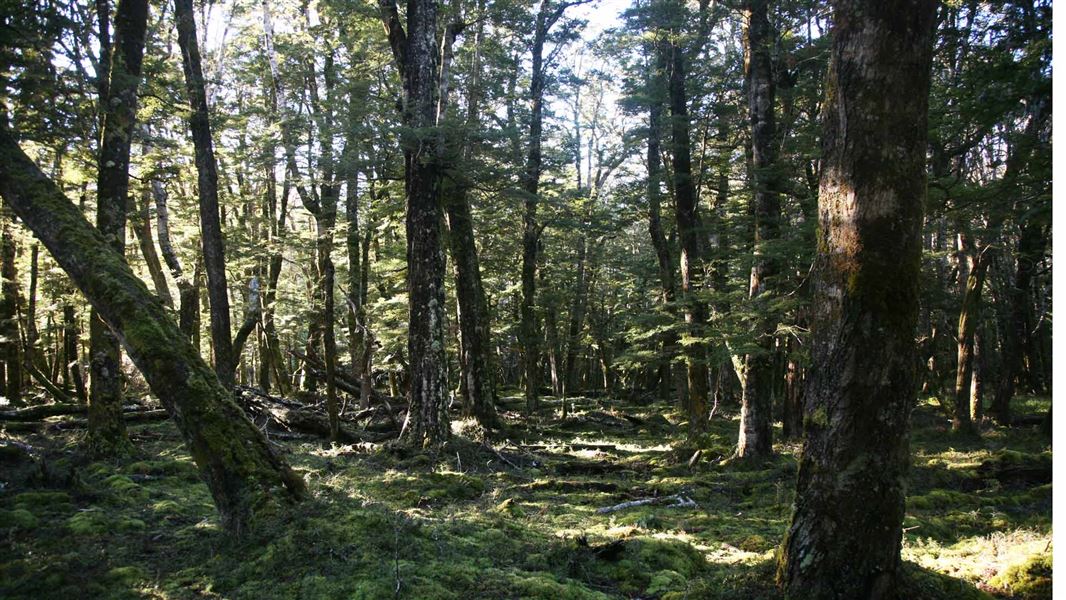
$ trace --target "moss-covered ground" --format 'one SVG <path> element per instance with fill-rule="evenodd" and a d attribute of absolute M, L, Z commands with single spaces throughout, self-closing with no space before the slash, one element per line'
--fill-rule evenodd
<path fill-rule="evenodd" d="M 799 443 L 778 443 L 776 458 L 762 465 L 731 464 L 728 459 L 737 431 L 736 415 L 718 413 L 707 434 L 695 442 L 685 441 L 679 415 L 670 407 L 581 398 L 574 416 L 560 422 L 551 401 L 534 420 L 506 411 L 507 429 L 483 444 L 462 435 L 465 423 L 456 422 L 457 438 L 434 456 L 387 446 L 327 447 L 317 440 L 274 441 L 307 479 L 314 498 L 285 514 L 265 518 L 249 538 L 233 543 L 222 534 L 208 493 L 172 425 L 162 422 L 130 428 L 139 454 L 119 463 L 90 462 L 77 451 L 82 439 L 75 433 L 7 437 L 33 446 L 38 462 L 33 468 L 4 461 L 0 497 L 0 598 L 549 598 L 776 598 L 773 554 L 790 517 Z M 1050 598 L 1051 524 L 1050 441 L 1037 427 L 985 428 L 979 438 L 955 437 L 934 405 L 923 403 L 915 412 L 912 445 L 914 458 L 903 551 L 909 582 L 906 598 Z M 628 501 L 675 495 L 678 499 L 602 513 L 596 510 Z M 1034 415 L 1046 411 L 1047 400 L 1027 398 L 1017 401 L 1018 411 Z"/>

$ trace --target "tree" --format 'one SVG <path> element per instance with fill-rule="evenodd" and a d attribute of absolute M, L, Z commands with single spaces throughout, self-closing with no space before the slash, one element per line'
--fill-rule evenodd
<path fill-rule="evenodd" d="M 897 1 L 839 0 L 833 6 L 834 37 L 826 96 L 823 146 L 825 151 L 819 198 L 819 251 L 815 274 L 812 365 L 807 386 L 805 414 L 806 438 L 799 471 L 795 509 L 782 549 L 778 578 L 791 598 L 895 598 L 899 577 L 906 474 L 909 461 L 907 434 L 910 413 L 915 400 L 915 332 L 919 294 L 921 231 L 925 185 L 926 124 L 936 3 L 930 0 Z"/>
<path fill-rule="evenodd" d="M 120 255 L 125 253 L 126 219 L 129 209 L 129 177 L 130 147 L 136 124 L 137 98 L 141 75 L 148 15 L 148 0 L 121 0 L 116 11 L 114 43 L 105 46 L 110 71 L 104 76 L 108 81 L 100 98 L 102 109 L 102 136 L 97 175 L 97 229 L 105 236 Z M 93 453 L 104 456 L 129 452 L 132 448 L 127 437 L 122 412 L 123 403 L 120 343 L 96 315 L 90 313 L 90 389 L 88 446 Z M 101 2 L 105 7 L 102 15 L 106 19 L 106 2 Z"/>
<path fill-rule="evenodd" d="M 192 0 L 175 0 L 175 17 L 188 98 L 190 104 L 189 125 L 195 149 L 195 160 L 198 176 L 199 205 L 204 262 L 207 275 L 212 339 L 215 369 L 220 381 L 227 387 L 233 386 L 236 361 L 233 349 L 228 290 L 226 280 L 224 243 L 219 212 L 218 164 L 214 152 L 208 109 L 208 105 Z"/>
<path fill-rule="evenodd" d="M 402 142 L 405 158 L 407 261 L 407 288 L 409 300 L 408 345 L 411 387 L 409 393 L 410 409 L 403 429 L 406 436 L 417 445 L 437 445 L 447 440 L 451 434 L 445 400 L 446 380 L 444 322 L 444 261 L 441 228 L 442 221 L 439 131 L 437 127 L 438 63 L 436 36 L 438 5 L 433 0 L 414 0 L 408 4 L 406 32 L 401 24 L 395 2 L 381 0 L 382 18 L 403 83 L 403 121 L 406 129 Z"/>
<path fill-rule="evenodd" d="M 36 235 L 113 331 L 175 422 L 201 474 L 211 492 L 225 529 L 236 536 L 245 533 L 259 512 L 271 512 L 267 507 L 285 499 L 299 499 L 305 495 L 304 481 L 271 448 L 265 438 L 234 401 L 230 391 L 207 366 L 187 338 L 170 319 L 161 301 L 153 295 L 101 233 L 95 230 L 55 184 L 26 156 L 10 132 L 0 131 L 0 196 Z"/>
<path fill-rule="evenodd" d="M 751 132 L 751 148 L 754 189 L 752 197 L 752 212 L 755 216 L 753 253 L 754 258 L 748 291 L 749 299 L 753 301 L 764 299 L 769 289 L 769 279 L 773 277 L 777 268 L 775 257 L 766 245 L 779 237 L 781 204 L 778 189 L 777 140 L 774 111 L 775 91 L 770 52 L 772 34 L 769 21 L 769 2 L 765 0 L 750 0 L 744 8 L 746 59 L 745 66 L 746 83 L 748 90 L 748 115 Z M 772 407 L 774 371 L 772 357 L 775 323 L 766 317 L 759 317 L 756 330 L 758 351 L 744 356 L 742 372 L 742 401 L 740 425 L 736 455 L 743 459 L 760 458 L 772 455 Z"/>
<path fill-rule="evenodd" d="M 499 420 L 496 411 L 496 384 L 490 343 L 491 329 L 482 280 L 469 197 L 471 181 L 461 173 L 461 167 L 472 159 L 474 145 L 468 137 L 480 127 L 480 73 L 481 63 L 480 48 L 484 34 L 484 19 L 479 19 L 476 27 L 473 53 L 467 92 L 467 110 L 465 127 L 459 140 L 448 140 L 446 153 L 457 162 L 446 175 L 443 190 L 443 200 L 446 212 L 450 248 L 455 270 L 455 283 L 460 343 L 461 391 L 466 412 L 474 417 L 486 428 L 498 428 Z M 454 22 L 447 26 L 443 43 L 438 120 L 447 118 L 453 47 L 456 37 L 464 27 L 459 13 L 455 10 Z M 484 2 L 480 1 L 479 10 L 484 11 Z"/>
<path fill-rule="evenodd" d="M 704 234 L 698 210 L 698 199 L 692 168 L 690 130 L 686 84 L 687 59 L 685 49 L 679 42 L 680 28 L 676 21 L 667 32 L 668 40 L 663 48 L 668 57 L 669 71 L 668 89 L 670 113 L 673 183 L 678 237 L 681 249 L 680 266 L 682 299 L 685 309 L 685 319 L 690 339 L 684 343 L 687 362 L 687 409 L 690 431 L 696 433 L 703 430 L 709 413 L 707 352 L 704 339 L 708 305 L 698 296 L 703 284 Z M 680 19 L 682 13 L 678 9 L 673 19 Z"/>

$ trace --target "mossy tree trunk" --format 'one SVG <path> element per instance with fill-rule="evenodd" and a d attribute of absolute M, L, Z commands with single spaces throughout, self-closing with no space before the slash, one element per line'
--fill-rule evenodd
<path fill-rule="evenodd" d="M 114 332 L 176 424 L 213 497 L 225 530 L 237 535 L 245 531 L 256 515 L 268 513 L 278 500 L 302 498 L 305 494 L 304 483 L 272 449 L 257 427 L 248 418 L 187 338 L 170 319 L 161 301 L 141 281 L 103 235 L 93 228 L 59 188 L 28 158 L 8 131 L 0 131 L 0 195 L 41 241 Z"/>
<path fill-rule="evenodd" d="M 774 107 L 775 93 L 770 51 L 773 42 L 767 0 L 750 0 L 744 10 L 746 55 L 745 70 L 748 92 L 748 115 L 751 132 L 751 150 L 755 188 L 752 197 L 752 212 L 755 217 L 753 253 L 754 259 L 750 276 L 748 298 L 756 302 L 770 291 L 769 279 L 777 273 L 777 263 L 765 246 L 780 236 L 781 199 L 778 192 L 777 147 Z M 773 363 L 775 322 L 761 314 L 754 330 L 759 352 L 746 354 L 743 360 L 742 379 L 741 417 L 736 455 L 743 459 L 757 459 L 772 455 L 772 418 L 775 369 Z"/>
<path fill-rule="evenodd" d="M 402 434 L 416 446 L 433 446 L 441 444 L 450 437 L 450 426 L 446 403 L 447 366 L 445 361 L 444 304 L 444 275 L 445 267 L 442 234 L 440 131 L 437 125 L 438 76 L 437 31 L 438 4 L 430 0 L 413 0 L 407 4 L 407 30 L 403 29 L 395 2 L 382 2 L 382 17 L 403 83 L 403 123 L 407 129 L 402 139 L 405 157 L 407 262 L 407 285 L 409 300 L 409 324 L 408 347 L 410 366 L 409 410 Z"/>
<path fill-rule="evenodd" d="M 208 106 L 192 0 L 175 0 L 175 16 L 188 98 L 190 106 L 189 125 L 194 146 L 198 185 L 201 238 L 209 299 L 212 342 L 216 374 L 225 387 L 233 387 L 236 361 L 233 350 L 229 301 L 225 267 L 224 243 L 219 212 L 218 179 L 218 167 L 214 152 L 209 119 Z"/>
<path fill-rule="evenodd" d="M 902 531 L 909 455 L 908 422 L 916 394 L 916 331 L 920 276 L 928 102 L 936 3 L 932 0 L 837 0 L 833 6 L 834 33 L 824 118 L 824 164 L 820 183 L 818 249 L 814 280 L 812 361 L 805 401 L 806 438 L 799 470 L 794 515 L 783 544 L 778 576 L 790 599 L 895 598 L 900 575 Z"/>
<path fill-rule="evenodd" d="M 115 38 L 109 46 L 109 62 L 108 84 L 100 99 L 103 108 L 101 146 L 98 165 L 96 227 L 121 256 L 125 251 L 126 224 L 128 211 L 130 146 L 136 123 L 137 94 L 141 76 L 148 12 L 148 0 L 120 0 L 115 16 Z M 90 312 L 90 393 L 88 419 L 88 444 L 91 452 L 100 456 L 108 456 L 127 452 L 132 448 L 127 437 L 122 411 L 123 400 L 120 344 L 117 339 L 95 312 Z"/>

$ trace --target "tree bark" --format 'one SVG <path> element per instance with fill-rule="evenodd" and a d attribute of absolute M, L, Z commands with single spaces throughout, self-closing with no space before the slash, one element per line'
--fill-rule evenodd
<path fill-rule="evenodd" d="M 204 264 L 207 276 L 215 370 L 221 383 L 228 388 L 233 386 L 236 358 L 233 353 L 230 310 L 226 278 L 224 244 L 219 213 L 218 180 L 218 167 L 214 152 L 206 94 L 192 0 L 175 0 L 175 15 L 188 97 L 191 108 L 189 123 L 195 150 L 195 161 L 198 175 L 199 207 Z"/>
<path fill-rule="evenodd" d="M 982 290 L 990 256 L 987 245 L 978 255 L 974 256 L 971 250 L 965 259 L 970 263 L 969 272 L 966 278 L 957 326 L 957 363 L 955 389 L 954 388 L 955 402 L 952 429 L 956 431 L 973 432 L 974 422 L 971 413 L 971 381 L 974 365 L 974 339 L 978 323 Z"/>
<path fill-rule="evenodd" d="M 753 253 L 754 259 L 749 282 L 749 299 L 755 301 L 770 291 L 768 279 L 776 274 L 777 266 L 773 256 L 766 251 L 765 244 L 779 238 L 781 202 L 778 191 L 776 126 L 774 112 L 775 92 L 770 53 L 772 34 L 769 21 L 767 0 L 750 0 L 745 9 L 745 43 L 748 57 L 745 66 L 748 91 L 748 114 L 751 131 L 751 147 L 755 188 L 752 197 L 752 211 L 755 217 Z M 769 457 L 773 452 L 772 435 L 774 331 L 777 323 L 760 315 L 755 328 L 759 352 L 745 355 L 742 376 L 741 418 L 736 456 L 744 459 Z"/>
<path fill-rule="evenodd" d="M 672 160 L 677 228 L 681 249 L 681 293 L 684 306 L 689 343 L 684 344 L 687 362 L 687 410 L 690 434 L 697 434 L 705 429 L 708 416 L 708 370 L 704 338 L 707 315 L 707 304 L 698 298 L 698 293 L 702 288 L 703 231 L 698 212 L 698 199 L 692 174 L 690 128 L 687 103 L 686 82 L 686 61 L 683 49 L 671 37 L 666 46 L 671 66 L 668 88 L 670 101 L 672 144 Z"/>
<path fill-rule="evenodd" d="M 837 0 L 833 5 L 834 30 L 824 118 L 824 160 L 820 183 L 818 249 L 814 280 L 812 361 L 805 400 L 806 439 L 800 464 L 793 518 L 782 547 L 778 578 L 790 599 L 860 598 L 884 599 L 897 597 L 909 449 L 907 434 L 910 413 L 916 399 L 916 329 L 920 279 L 928 100 L 936 3 L 932 0 Z"/>
<path fill-rule="evenodd" d="M 382 16 L 404 84 L 403 121 L 407 130 L 402 138 L 405 158 L 405 178 L 407 197 L 406 221 L 409 311 L 408 349 L 410 361 L 409 411 L 401 435 L 418 446 L 436 446 L 450 438 L 450 426 L 446 403 L 446 375 L 444 320 L 444 259 L 441 228 L 442 222 L 439 131 L 436 120 L 438 93 L 438 58 L 436 46 L 437 3 L 431 0 L 411 0 L 407 7 L 407 31 L 401 26 L 395 2 L 382 0 Z"/>
<path fill-rule="evenodd" d="M 151 202 L 149 190 L 145 190 L 142 196 L 142 204 L 136 213 L 136 221 L 133 229 L 138 240 L 140 249 L 154 286 L 156 293 L 167 308 L 174 308 L 174 304 L 158 253 L 156 252 L 151 225 L 150 210 Z"/>
<path fill-rule="evenodd" d="M 1026 363 L 1026 338 L 1033 329 L 1032 284 L 1037 265 L 1046 250 L 1048 232 L 1039 224 L 1030 222 L 1023 225 L 1017 245 L 1016 268 L 1012 285 L 1008 293 L 1009 311 L 1009 326 L 1003 333 L 1003 368 L 990 411 L 993 418 L 1003 426 L 1011 423 L 1010 402 L 1015 393 L 1016 379 L 1023 374 Z"/>
<path fill-rule="evenodd" d="M 148 0 L 120 0 L 115 17 L 115 37 L 110 51 L 107 93 L 101 99 L 103 106 L 101 145 L 98 166 L 96 227 L 118 253 L 124 256 L 128 205 L 130 148 L 136 122 L 137 93 L 140 82 L 148 14 Z M 90 312 L 90 394 L 88 420 L 88 445 L 91 452 L 99 456 L 110 456 L 131 451 L 121 413 L 123 401 L 120 343 L 97 316 Z"/>
<path fill-rule="evenodd" d="M 19 293 L 19 284 L 15 261 L 16 257 L 16 246 L 12 231 L 13 219 L 8 207 L 0 207 L 0 262 L 0 272 L 2 296 L 0 300 L 0 351 L 4 368 L 1 391 L 13 406 L 22 406 L 22 354 L 20 350 L 20 339 L 18 323 Z"/>
<path fill-rule="evenodd" d="M 484 25 L 480 19 L 475 32 L 473 61 L 467 93 L 467 109 L 465 129 L 457 141 L 449 144 L 450 154 L 458 157 L 460 168 L 454 170 L 447 179 L 443 190 L 449 236 L 449 243 L 455 270 L 455 282 L 460 338 L 460 358 L 461 390 L 465 412 L 476 418 L 483 427 L 493 429 L 500 425 L 496 410 L 496 385 L 493 358 L 491 352 L 491 327 L 481 275 L 469 196 L 470 183 L 460 170 L 472 158 L 472 144 L 468 134 L 480 127 L 480 105 L 481 99 L 480 76 L 480 47 Z M 442 54 L 441 78 L 438 119 L 443 119 L 447 115 L 450 66 L 452 58 L 452 45 L 461 26 L 458 21 L 460 15 L 454 14 L 455 22 L 446 28 Z"/>
<path fill-rule="evenodd" d="M 254 424 L 244 414 L 232 396 L 168 316 L 162 303 L 152 294 L 109 243 L 65 197 L 60 189 L 25 155 L 9 132 L 0 130 L 0 194 L 40 240 L 122 342 L 126 351 L 145 377 L 151 389 L 172 416 L 212 494 L 224 528 L 236 536 L 244 532 L 258 513 L 271 514 L 270 506 L 280 498 L 297 499 L 306 495 L 304 483 L 272 449 Z"/>

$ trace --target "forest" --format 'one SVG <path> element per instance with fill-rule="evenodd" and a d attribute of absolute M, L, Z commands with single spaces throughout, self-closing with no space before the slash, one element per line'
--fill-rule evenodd
<path fill-rule="evenodd" d="M 1052 7 L 1046 0 L 0 0 L 0 598 L 828 599 L 1043 599 L 1052 597 Z"/>

